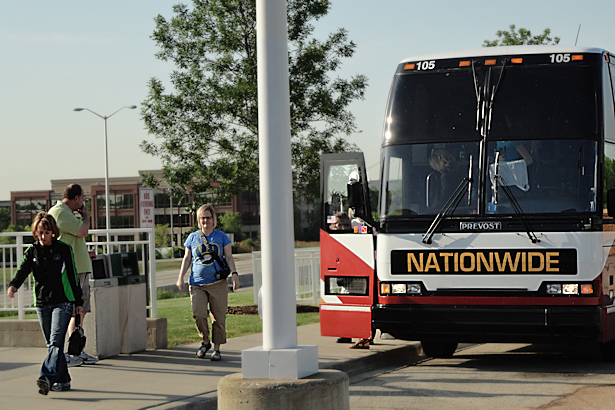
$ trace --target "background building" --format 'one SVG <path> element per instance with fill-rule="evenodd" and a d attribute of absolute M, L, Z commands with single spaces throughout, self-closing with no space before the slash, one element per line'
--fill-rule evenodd
<path fill-rule="evenodd" d="M 163 179 L 161 169 L 153 171 L 139 171 L 139 176 L 127 177 L 109 178 L 110 222 L 112 229 L 139 227 L 139 190 L 143 188 L 140 174 L 151 173 L 160 183 L 159 188 L 154 190 L 155 224 L 172 226 L 175 244 L 182 244 L 182 233 L 197 225 L 195 217 L 186 210 L 186 206 L 194 204 L 199 206 L 205 203 L 213 203 L 219 215 L 229 212 L 241 212 L 243 225 L 242 231 L 246 237 L 255 238 L 260 234 L 259 205 L 257 192 L 241 192 L 229 201 L 219 202 L 210 194 L 199 198 L 195 204 L 195 199 L 190 193 L 180 200 L 176 198 L 170 199 L 169 188 Z M 86 205 L 90 211 L 92 229 L 106 229 L 106 203 L 104 178 L 93 178 L 91 179 L 75 179 L 51 180 L 51 190 L 11 192 L 10 208 L 12 225 L 29 226 L 37 213 L 50 208 L 58 201 L 62 199 L 65 187 L 73 182 L 82 186 L 88 200 Z M 107 239 L 103 234 L 98 240 L 103 241 Z"/>

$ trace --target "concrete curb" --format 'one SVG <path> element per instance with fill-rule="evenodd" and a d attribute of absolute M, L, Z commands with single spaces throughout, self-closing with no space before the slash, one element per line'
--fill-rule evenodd
<path fill-rule="evenodd" d="M 167 403 L 163 405 L 156 406 L 156 410 L 217 410 L 217 390 L 215 391 L 189 398 L 184 398 L 175 402 Z"/>
<path fill-rule="evenodd" d="M 422 352 L 420 342 L 409 342 L 407 346 L 400 347 L 389 350 L 374 353 L 367 356 L 329 365 L 326 364 L 318 370 L 331 369 L 345 372 L 351 379 L 357 376 L 394 365 L 400 365 L 409 363 L 415 360 Z M 190 398 L 185 398 L 176 402 L 166 404 L 162 406 L 155 407 L 160 410 L 217 410 L 217 390 L 208 393 Z"/>
<path fill-rule="evenodd" d="M 329 368 L 342 371 L 348 374 L 351 378 L 356 376 L 393 365 L 399 365 L 411 362 L 421 355 L 422 351 L 420 342 L 408 342 L 408 345 L 372 354 L 364 357 L 347 360 L 343 362 L 333 364 L 329 366 L 326 365 L 322 368 Z"/>

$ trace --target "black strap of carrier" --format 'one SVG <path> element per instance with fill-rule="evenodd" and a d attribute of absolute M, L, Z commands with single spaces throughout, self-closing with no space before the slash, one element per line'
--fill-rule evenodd
<path fill-rule="evenodd" d="M 200 228 L 199 233 L 203 242 L 206 246 L 206 253 L 210 254 L 220 267 L 223 272 L 216 272 L 216 279 L 225 279 L 231 274 L 230 269 L 228 265 L 225 260 L 220 258 L 213 248 L 208 246 L 209 242 L 204 234 Z"/>

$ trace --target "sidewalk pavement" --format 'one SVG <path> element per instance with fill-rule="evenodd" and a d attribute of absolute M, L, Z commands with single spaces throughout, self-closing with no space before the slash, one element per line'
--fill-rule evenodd
<path fill-rule="evenodd" d="M 69 369 L 72 379 L 72 390 L 64 392 L 50 392 L 48 396 L 39 395 L 36 383 L 42 362 L 47 353 L 45 348 L 0 348 L 0 409 L 28 409 L 43 408 L 47 410 L 142 409 L 156 408 L 160 410 L 181 409 L 216 409 L 217 383 L 224 376 L 241 372 L 241 351 L 262 345 L 262 333 L 247 336 L 229 339 L 221 349 L 222 361 L 216 362 L 196 358 L 195 353 L 201 343 L 160 350 L 150 350 L 130 355 L 123 355 L 99 361 L 96 365 L 84 365 Z M 319 369 L 339 369 L 353 376 L 395 363 L 404 363 L 419 354 L 420 343 L 395 340 L 382 340 L 377 337 L 370 349 L 349 349 L 347 344 L 336 344 L 336 338 L 320 336 L 320 326 L 316 324 L 297 327 L 298 345 L 318 345 Z"/>

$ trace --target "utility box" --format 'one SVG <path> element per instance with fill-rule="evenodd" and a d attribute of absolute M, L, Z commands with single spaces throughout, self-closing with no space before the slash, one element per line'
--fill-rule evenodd
<path fill-rule="evenodd" d="M 136 252 L 121 252 L 109 254 L 109 264 L 112 276 L 118 280 L 119 296 L 119 331 L 120 353 L 135 353 L 146 349 L 147 345 L 147 315 L 146 300 L 147 290 L 145 282 L 145 275 L 140 275 L 137 256 Z"/>
<path fill-rule="evenodd" d="M 122 252 L 118 253 L 113 253 L 109 255 L 110 264 L 112 275 L 117 277 L 139 275 L 139 270 L 137 256 L 136 252 Z"/>
<path fill-rule="evenodd" d="M 120 352 L 129 354 L 145 350 L 147 347 L 148 335 L 147 330 L 146 283 L 138 283 L 136 284 L 122 285 L 118 286 L 119 292 L 119 336 Z"/>
<path fill-rule="evenodd" d="M 109 257 L 109 255 L 105 254 L 97 254 L 95 259 L 92 259 L 92 279 L 96 280 L 105 279 L 112 277 L 111 272 Z"/>
<path fill-rule="evenodd" d="M 110 270 L 113 277 L 117 277 L 119 285 L 124 285 L 145 283 L 145 275 L 140 275 L 137 256 L 136 252 L 121 252 L 119 253 L 113 253 L 109 255 L 108 254 Z"/>
<path fill-rule="evenodd" d="M 120 302 L 118 282 L 117 278 L 107 278 L 105 279 L 92 279 L 89 281 L 90 289 L 90 295 L 91 313 L 86 315 L 84 321 L 84 328 L 86 332 L 87 340 L 85 348 L 86 353 L 93 356 L 97 356 L 101 359 L 117 356 L 120 352 Z"/>

